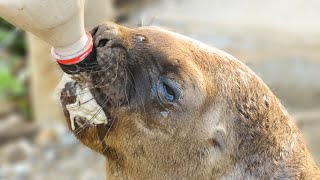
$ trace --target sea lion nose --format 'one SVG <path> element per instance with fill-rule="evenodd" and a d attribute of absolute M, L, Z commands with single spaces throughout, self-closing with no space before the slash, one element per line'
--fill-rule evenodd
<path fill-rule="evenodd" d="M 106 23 L 99 25 L 95 27 L 90 31 L 91 37 L 92 49 L 88 56 L 81 61 L 75 64 L 66 64 L 58 63 L 64 72 L 71 75 L 78 74 L 82 72 L 91 72 L 94 68 L 98 68 L 97 65 L 99 64 L 98 61 L 99 57 L 97 57 L 97 48 L 101 48 L 105 47 L 105 49 L 109 48 L 104 46 L 109 46 L 106 44 L 116 44 L 115 42 L 118 36 L 116 29 L 117 29 L 117 25 L 113 23 L 109 22 L 110 23 L 106 22 Z"/>

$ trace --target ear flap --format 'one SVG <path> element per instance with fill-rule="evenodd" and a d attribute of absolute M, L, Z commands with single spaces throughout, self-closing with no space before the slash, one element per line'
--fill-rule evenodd
<path fill-rule="evenodd" d="M 213 146 L 214 146 L 218 148 L 222 151 L 226 148 L 226 133 L 225 128 L 221 127 L 222 126 L 218 126 L 214 128 L 214 132 L 212 134 L 212 138 L 210 140 Z"/>

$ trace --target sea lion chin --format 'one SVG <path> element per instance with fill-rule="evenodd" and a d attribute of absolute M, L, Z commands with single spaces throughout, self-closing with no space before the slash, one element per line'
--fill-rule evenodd
<path fill-rule="evenodd" d="M 70 77 L 62 82 L 61 102 L 69 128 L 82 143 L 95 151 L 104 155 L 107 160 L 107 179 L 315 179 L 320 178 L 320 173 L 304 143 L 302 135 L 287 112 L 263 81 L 241 62 L 224 52 L 178 34 L 156 27 L 144 27 L 131 29 L 111 23 L 105 23 L 94 28 L 91 32 L 94 43 L 96 63 L 92 69 Z"/>

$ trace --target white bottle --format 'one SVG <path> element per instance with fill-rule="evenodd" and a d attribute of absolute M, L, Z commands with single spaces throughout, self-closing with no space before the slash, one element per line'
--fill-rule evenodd
<path fill-rule="evenodd" d="M 0 16 L 16 26 L 37 36 L 49 44 L 53 46 L 56 54 L 67 59 L 72 57 L 82 51 L 86 47 L 88 40 L 84 26 L 84 0 L 0 0 Z"/>

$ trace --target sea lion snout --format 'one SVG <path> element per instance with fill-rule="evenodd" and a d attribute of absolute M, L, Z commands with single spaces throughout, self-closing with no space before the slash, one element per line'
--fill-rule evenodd
<path fill-rule="evenodd" d="M 129 87 L 127 83 L 129 77 L 127 73 L 127 63 L 128 55 L 126 45 L 124 40 L 123 42 L 121 36 L 117 27 L 111 23 L 105 23 L 94 28 L 90 33 L 92 34 L 95 54 L 97 63 L 95 67 L 92 71 L 82 74 L 86 80 L 85 80 L 92 89 L 91 93 L 94 95 L 96 100 L 101 100 L 100 105 L 104 106 L 108 104 L 118 105 L 128 100 L 128 96 L 127 92 Z"/>
<path fill-rule="evenodd" d="M 111 23 L 96 26 L 91 32 L 93 39 L 93 48 L 94 56 L 92 53 L 91 56 L 92 60 L 87 61 L 88 63 L 93 62 L 93 64 L 88 64 L 88 68 L 81 71 L 77 74 L 73 74 L 66 77 L 65 84 L 62 88 L 60 100 L 61 99 L 62 105 L 69 127 L 78 138 L 82 138 L 86 137 L 87 132 L 95 132 L 99 136 L 98 140 L 93 142 L 101 142 L 103 145 L 103 139 L 110 130 L 114 120 L 112 115 L 114 110 L 125 104 L 128 104 L 129 98 L 130 97 L 129 92 L 130 86 L 128 82 L 131 78 L 128 72 L 127 62 L 128 56 L 127 49 L 125 43 L 121 41 L 121 35 L 119 32 L 117 27 Z M 96 148 L 93 149 L 103 154 L 106 148 Z"/>

